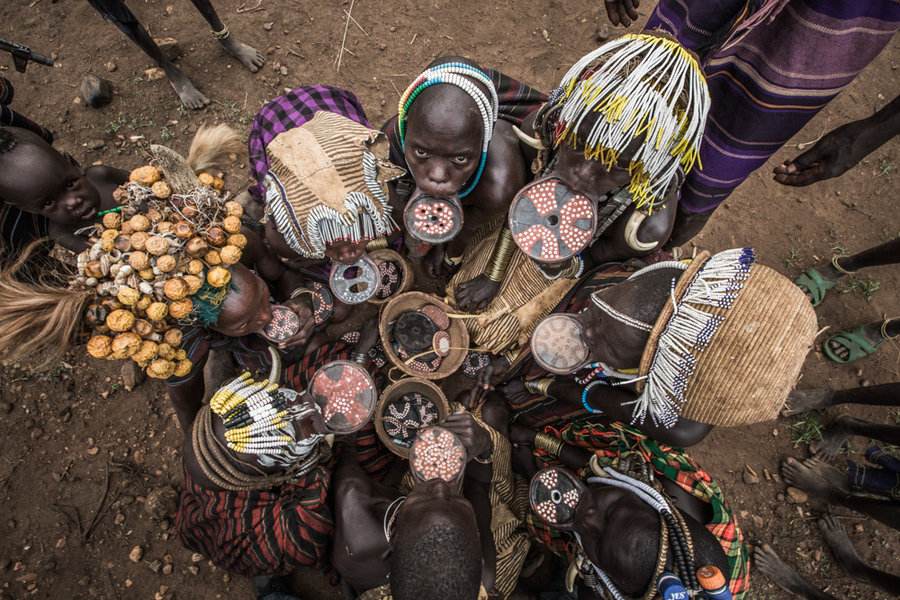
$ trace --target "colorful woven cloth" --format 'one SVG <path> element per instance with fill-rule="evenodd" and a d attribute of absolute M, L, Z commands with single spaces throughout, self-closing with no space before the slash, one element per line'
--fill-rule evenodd
<path fill-rule="evenodd" d="M 189 549 L 207 556 L 219 568 L 245 576 L 288 574 L 299 566 L 322 567 L 328 561 L 328 546 L 333 530 L 332 516 L 326 501 L 330 475 L 325 466 L 319 466 L 299 479 L 270 491 L 213 491 L 197 485 L 187 471 L 176 520 L 176 529 L 183 544 Z"/>
<path fill-rule="evenodd" d="M 900 4 L 894 0 L 857 0 L 851 3 L 828 0 L 728 0 L 719 3 L 702 0 L 661 0 L 645 26 L 645 30 L 663 29 L 674 35 L 683 45 L 703 55 L 703 65 L 713 103 L 700 153 L 702 170 L 692 170 L 682 188 L 679 208 L 690 213 L 710 213 L 754 171 L 761 166 L 857 76 L 890 41 L 900 25 Z M 822 132 L 811 132 L 810 139 Z"/>
<path fill-rule="evenodd" d="M 265 198 L 265 187 L 264 182 L 269 166 L 266 148 L 279 134 L 298 127 L 306 123 L 319 111 L 326 111 L 338 114 L 367 127 L 369 124 L 362 107 L 355 95 L 348 91 L 325 85 L 314 85 L 299 87 L 269 102 L 260 109 L 253 121 L 248 143 L 251 173 L 255 183 L 248 189 L 258 202 L 263 202 Z"/>
<path fill-rule="evenodd" d="M 561 428 L 546 427 L 544 431 L 566 442 L 594 452 L 602 464 L 617 467 L 622 459 L 639 460 L 651 467 L 657 477 L 663 477 L 675 483 L 686 492 L 710 505 L 713 517 L 706 527 L 718 540 L 726 556 L 729 567 L 730 588 L 735 600 L 745 599 L 750 585 L 749 550 L 733 513 L 726 503 L 720 486 L 683 451 L 659 443 L 620 422 L 605 426 L 595 419 L 587 418 L 569 424 Z M 557 554 L 571 557 L 567 538 L 557 531 L 551 529 L 541 520 L 529 513 L 528 524 L 533 535 Z M 549 457 L 544 451 L 535 451 L 539 460 L 550 465 Z"/>

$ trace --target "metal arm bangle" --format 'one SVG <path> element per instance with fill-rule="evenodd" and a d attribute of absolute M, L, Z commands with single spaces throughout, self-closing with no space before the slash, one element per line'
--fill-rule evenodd
<path fill-rule="evenodd" d="M 512 234 L 509 228 L 505 226 L 501 229 L 484 273 L 487 278 L 497 283 L 502 282 L 505 276 L 507 268 L 517 248 L 513 239 Z"/>
<path fill-rule="evenodd" d="M 526 390 L 534 394 L 538 394 L 544 397 L 549 397 L 548 389 L 555 379 L 551 378 L 542 378 L 537 380 L 525 381 L 524 386 Z"/>
<path fill-rule="evenodd" d="M 564 442 L 546 433 L 538 433 L 535 435 L 534 444 L 535 448 L 541 449 L 547 452 L 553 456 L 559 456 L 564 445 Z"/>

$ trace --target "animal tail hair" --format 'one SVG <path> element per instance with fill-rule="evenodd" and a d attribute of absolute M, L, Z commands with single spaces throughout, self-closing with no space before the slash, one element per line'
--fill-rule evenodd
<path fill-rule="evenodd" d="M 226 124 L 221 124 L 213 126 L 201 126 L 193 138 L 187 159 L 188 164 L 195 174 L 213 169 L 220 169 L 227 165 L 229 155 L 242 153 L 243 147 L 243 141 L 237 132 Z"/>
<path fill-rule="evenodd" d="M 90 297 L 90 292 L 68 289 L 40 281 L 28 281 L 23 272 L 29 259 L 45 240 L 39 240 L 29 245 L 14 262 L 0 270 L 0 359 L 14 361 L 41 358 L 37 368 L 45 368 L 62 359 L 79 334 L 83 313 Z"/>

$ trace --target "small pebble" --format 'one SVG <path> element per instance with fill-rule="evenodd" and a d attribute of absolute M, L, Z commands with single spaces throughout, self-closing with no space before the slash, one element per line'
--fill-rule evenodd
<path fill-rule="evenodd" d="M 802 490 L 788 485 L 786 492 L 787 492 L 787 496 L 790 500 L 792 502 L 796 504 L 801 504 L 807 502 L 809 498 L 808 494 Z"/>
<path fill-rule="evenodd" d="M 138 545 L 133 547 L 129 554 L 129 559 L 131 562 L 138 563 L 142 559 L 144 552 L 142 547 Z"/>

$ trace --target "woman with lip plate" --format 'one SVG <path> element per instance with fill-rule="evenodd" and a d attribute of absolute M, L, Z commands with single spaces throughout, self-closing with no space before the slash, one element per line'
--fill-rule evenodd
<path fill-rule="evenodd" d="M 712 255 L 702 252 L 689 261 L 662 261 L 632 272 L 587 277 L 584 289 L 548 320 L 566 315 L 576 333 L 548 342 L 558 349 L 567 343 L 584 351 L 561 357 L 569 374 L 552 376 L 523 357 L 519 374 L 502 389 L 523 423 L 535 427 L 559 424 L 592 414 L 609 421 L 628 424 L 660 442 L 681 448 L 700 442 L 714 426 L 733 427 L 776 419 L 797 379 L 816 332 L 816 317 L 803 292 L 784 276 L 759 263 L 753 248 L 737 248 Z M 556 357 L 533 344 L 535 362 L 551 366 Z M 543 333 L 539 325 L 534 339 Z"/>
<path fill-rule="evenodd" d="M 494 69 L 484 68 L 466 58 L 449 56 L 436 59 L 412 81 L 400 99 L 398 113 L 382 126 L 391 141 L 391 160 L 407 169 L 409 175 L 392 186 L 397 210 L 403 210 L 410 201 L 422 197 L 427 204 L 443 200 L 453 202 L 462 212 L 462 224 L 455 223 L 456 236 L 443 243 L 412 243 L 416 236 L 407 230 L 407 244 L 415 248 L 413 255 L 424 255 L 426 264 L 432 275 L 444 279 L 457 269 L 464 252 L 502 226 L 511 200 L 517 190 L 532 177 L 527 167 L 534 150 L 520 144 L 514 133 L 525 117 L 537 110 L 547 98 L 543 93 Z M 460 306 L 467 310 L 476 310 L 495 290 L 482 279 L 460 282 Z"/>
<path fill-rule="evenodd" d="M 531 544 L 524 530 L 524 508 L 512 473 L 507 429 L 508 413 L 501 398 L 492 393 L 485 397 L 483 385 L 469 391 L 465 411 L 461 404 L 454 403 L 454 412 L 436 428 L 458 440 L 465 449 L 464 472 L 448 481 L 443 478 L 453 470 L 440 468 L 436 477 L 427 477 L 427 467 L 414 472 L 421 440 L 416 439 L 411 465 L 399 489 L 377 483 L 361 468 L 354 449 L 342 448 L 334 476 L 334 491 L 337 498 L 332 564 L 359 600 L 412 600 L 416 598 L 507 599 L 514 593 Z"/>
<path fill-rule="evenodd" d="M 510 224 L 466 252 L 461 268 L 448 287 L 451 301 L 464 309 L 457 284 L 476 278 L 492 280 L 495 294 L 476 308 L 477 317 L 464 320 L 475 343 L 486 352 L 514 357 L 527 342 L 537 321 L 551 312 L 591 265 L 648 255 L 659 248 L 671 231 L 678 188 L 685 172 L 694 167 L 709 104 L 705 80 L 694 56 L 672 39 L 655 35 L 624 35 L 583 56 L 567 72 L 544 106 L 524 123 L 519 138 L 539 151 L 531 168 L 539 177 L 519 191 L 510 213 Z M 579 203 L 587 207 L 592 224 L 586 236 L 573 236 L 564 210 Z M 515 230 L 514 209 L 528 200 L 546 221 L 524 231 Z M 535 250 L 528 233 L 539 233 L 543 240 Z"/>

